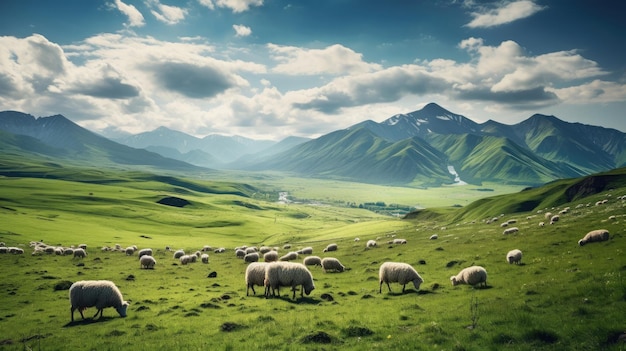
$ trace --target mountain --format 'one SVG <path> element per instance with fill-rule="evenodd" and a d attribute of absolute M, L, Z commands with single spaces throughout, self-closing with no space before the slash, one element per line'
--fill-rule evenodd
<path fill-rule="evenodd" d="M 265 140 L 255 140 L 238 136 L 226 136 L 214 134 L 200 138 L 164 127 L 160 127 L 155 130 L 138 134 L 115 139 L 115 141 L 131 147 L 149 149 L 159 153 L 166 152 L 165 156 L 192 163 L 200 166 L 220 168 L 226 163 L 232 162 L 241 157 L 248 154 L 253 154 L 273 146 L 276 142 Z M 170 149 L 178 150 L 178 154 L 171 153 Z"/>
<path fill-rule="evenodd" d="M 72 162 L 81 161 L 99 165 L 135 165 L 155 167 L 159 169 L 197 171 L 202 169 L 183 162 L 167 158 L 155 153 L 146 150 L 138 149 L 119 144 L 87 130 L 79 126 L 61 115 L 36 118 L 30 115 L 14 111 L 0 112 L 0 130 L 7 134 L 12 143 L 2 143 L 5 147 L 21 145 L 21 150 L 65 159 Z"/>

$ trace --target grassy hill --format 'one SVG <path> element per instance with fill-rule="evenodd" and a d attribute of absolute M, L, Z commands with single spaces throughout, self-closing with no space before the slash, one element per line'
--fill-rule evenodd
<path fill-rule="evenodd" d="M 38 177 L 0 177 L 0 242 L 26 249 L 25 255 L 0 254 L 3 278 L 0 282 L 0 349 L 12 350 L 123 349 L 167 350 L 178 349 L 254 350 L 265 349 L 296 350 L 335 349 L 360 350 L 566 350 L 624 350 L 625 344 L 618 340 L 626 331 L 623 314 L 626 309 L 624 202 L 617 197 L 626 193 L 622 170 L 600 175 L 606 181 L 581 179 L 556 182 L 547 187 L 489 199 L 458 209 L 447 209 L 435 217 L 423 212 L 418 219 L 399 220 L 358 209 L 291 204 L 283 205 L 251 196 L 262 189 L 228 183 L 112 171 L 73 175 L 63 167 L 64 176 L 53 179 Z M 317 287 L 310 296 L 293 300 L 285 287 L 281 298 L 264 299 L 258 286 L 256 296 L 247 296 L 244 281 L 245 264 L 234 256 L 233 247 L 244 245 L 275 245 L 282 254 L 286 243 L 294 249 L 312 245 L 315 255 L 328 256 L 321 250 L 333 241 L 340 249 L 332 254 L 348 268 L 344 273 L 323 273 L 319 267 L 310 267 Z M 119 318 L 113 309 L 105 310 L 103 319 L 70 322 L 67 283 L 83 279 L 112 279 L 131 303 L 127 318 Z M 417 293 L 410 284 L 404 294 L 397 283 L 379 293 L 378 268 L 384 261 L 399 261 L 413 264 L 425 281 Z M 52 245 L 88 244 L 88 256 L 83 259 L 52 255 L 32 256 L 29 242 L 41 240 Z M 462 268 L 473 264 L 485 266 L 489 274 L 488 288 L 476 289 L 464 285 L 452 287 L 448 279 Z M 210 253 L 210 262 L 181 265 L 164 246 L 195 252 L 205 245 L 228 248 L 223 254 Z M 115 245 L 153 248 L 158 262 L 154 270 L 141 270 L 137 257 L 99 249 Z M 605 228 L 611 232 L 611 241 L 578 247 L 577 242 L 590 229 Z M 553 226 L 538 227 L 545 206 L 553 212 L 568 206 L 572 209 Z M 505 253 L 514 248 L 524 251 L 522 266 L 505 263 Z M 518 234 L 503 236 L 499 222 L 517 218 Z M 184 207 L 165 206 L 156 202 L 171 195 L 190 202 Z M 392 237 L 408 239 L 406 246 L 386 244 Z M 378 239 L 378 248 L 365 249 L 364 241 Z M 502 215 L 498 223 L 486 224 L 480 219 Z M 539 204 L 525 208 L 518 203 L 533 200 Z M 585 206 L 606 198 L 609 202 L 600 206 Z M 91 317 L 96 311 L 90 307 L 84 314 Z M 438 240 L 428 240 L 433 233 L 438 235 Z"/>

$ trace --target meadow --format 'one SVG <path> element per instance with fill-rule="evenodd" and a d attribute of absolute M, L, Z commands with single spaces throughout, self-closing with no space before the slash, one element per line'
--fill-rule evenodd
<path fill-rule="evenodd" d="M 25 248 L 25 255 L 0 254 L 0 350 L 61 350 L 74 349 L 105 350 L 133 349 L 144 350 L 200 349 L 233 350 L 586 350 L 625 350 L 626 318 L 625 202 L 616 198 L 626 192 L 626 187 L 583 198 L 546 211 L 556 212 L 568 205 L 572 209 L 554 225 L 539 226 L 543 212 L 493 213 L 488 216 L 451 221 L 452 216 L 429 219 L 397 219 L 364 210 L 332 205 L 279 204 L 269 195 L 278 189 L 299 193 L 296 179 L 283 183 L 248 182 L 256 187 L 213 181 L 174 182 L 121 173 L 88 182 L 35 178 L 0 178 L 0 242 Z M 323 273 L 320 267 L 311 267 L 316 288 L 309 296 L 293 298 L 285 287 L 280 297 L 266 299 L 258 286 L 255 295 L 246 296 L 245 263 L 235 257 L 234 246 L 277 246 L 282 255 L 286 243 L 294 249 L 312 245 L 315 255 L 336 257 L 348 268 L 342 273 Z M 113 309 L 105 309 L 104 318 L 70 321 L 68 283 L 85 279 L 106 279 L 114 281 L 131 304 L 126 318 L 120 318 Z M 425 281 L 417 292 L 410 283 L 404 294 L 397 283 L 379 293 L 378 268 L 384 261 L 401 261 L 413 265 Z M 55 245 L 88 244 L 88 256 L 83 259 L 52 255 L 31 256 L 30 240 Z M 488 287 L 451 286 L 449 277 L 469 265 L 482 265 L 489 272 Z M 99 249 L 116 244 L 154 249 L 157 266 L 151 270 L 140 269 L 137 257 Z M 210 262 L 181 265 L 165 247 L 193 252 L 206 245 L 227 248 L 226 253 L 210 253 Z M 576 242 L 589 230 L 608 228 L 612 240 L 579 247 Z M 349 193 L 317 193 L 301 181 L 299 198 L 348 199 Z M 371 188 L 371 200 L 362 195 L 368 186 L 361 185 L 353 201 L 387 201 L 384 187 Z M 165 196 L 179 196 L 191 204 L 180 208 L 156 203 Z M 525 252 L 521 265 L 508 265 L 505 254 L 515 247 Z M 501 222 L 516 218 L 519 233 L 504 236 Z M 328 243 L 338 243 L 338 252 L 321 253 Z M 394 237 L 407 239 L 405 246 L 386 243 Z M 366 249 L 365 241 L 376 238 L 379 247 Z M 486 224 L 485 219 L 498 216 L 496 223 Z M 595 206 L 596 200 L 609 199 L 605 205 Z M 89 308 L 84 316 L 93 316 L 95 309 Z"/>

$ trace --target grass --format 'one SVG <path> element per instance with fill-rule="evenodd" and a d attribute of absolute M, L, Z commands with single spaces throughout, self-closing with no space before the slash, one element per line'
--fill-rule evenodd
<path fill-rule="evenodd" d="M 505 213 L 502 220 L 517 218 L 518 234 L 503 237 L 499 224 L 485 224 L 482 217 L 455 222 L 439 222 L 435 219 L 403 220 L 385 217 L 363 210 L 331 206 L 281 205 L 253 197 L 208 193 L 159 181 L 142 182 L 122 172 L 115 182 L 89 183 L 48 179 L 0 178 L 0 241 L 27 249 L 25 255 L 0 255 L 3 278 L 0 282 L 0 350 L 128 349 L 162 350 L 183 349 L 251 350 L 267 349 L 288 350 L 345 349 L 350 350 L 564 350 L 624 350 L 626 345 L 616 340 L 626 331 L 623 314 L 626 309 L 624 202 L 615 199 L 626 190 L 619 188 L 567 204 L 573 209 L 554 226 L 538 227 L 541 215 L 534 212 Z M 234 256 L 235 245 L 312 246 L 316 255 L 324 256 L 322 250 L 330 241 L 338 244 L 339 250 L 333 253 L 348 269 L 343 273 L 324 273 L 318 268 L 311 268 L 317 287 L 309 297 L 291 299 L 286 288 L 281 298 L 265 299 L 257 288 L 257 296 L 247 296 L 244 281 L 245 264 Z M 127 318 L 119 318 L 113 309 L 106 309 L 101 320 L 70 321 L 68 295 L 63 284 L 83 279 L 113 279 L 131 304 Z M 391 284 L 392 292 L 378 293 L 378 267 L 384 261 L 401 261 L 413 265 L 425 280 L 417 293 L 410 283 L 403 295 L 399 284 Z M 65 246 L 87 243 L 89 256 L 82 260 L 53 255 L 31 256 L 28 242 L 34 240 Z M 164 249 L 166 245 L 192 252 L 207 244 L 230 249 L 224 254 L 210 253 L 210 264 L 181 265 Z M 483 265 L 489 273 L 488 288 L 452 287 L 448 277 L 471 264 Z M 154 270 L 140 270 L 137 257 L 99 249 L 116 244 L 154 248 L 157 264 Z M 601 227 L 611 231 L 611 241 L 578 247 L 577 242 L 587 231 Z M 160 198 L 172 195 L 191 201 L 189 206 L 179 208 L 155 204 Z M 504 254 L 514 248 L 524 251 L 523 265 L 508 265 Z M 310 197 L 324 198 L 320 184 L 309 187 Z M 606 205 L 575 208 L 579 205 L 606 198 L 611 199 Z M 407 245 L 386 245 L 392 236 L 407 239 Z M 366 249 L 363 242 L 378 237 L 379 248 Z M 295 180 L 286 182 L 289 191 L 297 192 Z M 91 317 L 96 311 L 90 307 L 84 314 Z M 259 181 L 253 185 L 262 191 L 266 190 Z M 436 232 L 440 239 L 427 239 Z M 500 216 L 500 211 L 483 217 Z M 210 182 L 197 181 L 208 188 Z M 372 198 L 381 188 L 374 187 Z"/>

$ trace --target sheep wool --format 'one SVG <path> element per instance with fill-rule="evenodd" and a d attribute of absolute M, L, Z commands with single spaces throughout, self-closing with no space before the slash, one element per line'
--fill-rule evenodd
<path fill-rule="evenodd" d="M 184 257 L 185 253 L 184 250 L 181 249 L 176 251 L 175 252 L 173 255 L 174 260 L 175 259 L 180 259 L 183 255 Z"/>
<path fill-rule="evenodd" d="M 93 318 L 102 317 L 103 308 L 114 307 L 121 317 L 126 317 L 126 313 L 129 303 L 123 300 L 123 296 L 118 288 L 113 282 L 106 280 L 84 280 L 73 283 L 69 290 L 69 294 L 71 309 L 71 321 L 74 322 L 74 310 L 78 310 L 84 320 L 83 311 L 89 307 L 96 307 L 97 311 Z"/>
<path fill-rule="evenodd" d="M 245 263 L 256 262 L 260 261 L 259 260 L 259 254 L 256 252 L 252 252 L 247 254 L 243 257 Z"/>
<path fill-rule="evenodd" d="M 153 256 L 149 255 L 145 255 L 140 257 L 140 268 L 150 269 L 154 269 L 155 264 L 156 266 L 156 261 Z"/>
<path fill-rule="evenodd" d="M 246 296 L 249 296 L 249 290 L 252 289 L 254 296 L 256 293 L 254 289 L 254 285 L 260 286 L 264 286 L 265 277 L 266 273 L 266 268 L 269 263 L 263 262 L 253 262 L 248 265 L 245 272 L 246 292 Z"/>
<path fill-rule="evenodd" d="M 503 235 L 513 234 L 518 232 L 519 230 L 519 228 L 517 227 L 511 227 L 509 228 L 508 228 L 503 231 Z"/>
<path fill-rule="evenodd" d="M 321 264 L 322 268 L 325 273 L 331 271 L 340 272 L 344 272 L 345 268 L 340 262 L 337 258 L 330 257 L 326 257 L 321 260 Z"/>
<path fill-rule="evenodd" d="M 472 266 L 466 268 L 462 270 L 455 276 L 451 276 L 450 280 L 453 286 L 461 284 L 466 284 L 474 286 L 478 284 L 485 286 L 487 286 L 487 271 L 483 267 L 479 266 Z"/>
<path fill-rule="evenodd" d="M 209 262 L 209 255 L 205 253 L 206 254 L 202 254 L 200 258 L 201 258 L 201 262 L 205 264 L 208 264 Z"/>
<path fill-rule="evenodd" d="M 579 246 L 583 246 L 588 243 L 605 241 L 609 240 L 610 235 L 608 230 L 604 229 L 597 229 L 599 230 L 594 230 L 587 233 L 582 239 L 578 241 Z"/>
<path fill-rule="evenodd" d="M 368 240 L 366 243 L 366 248 L 370 248 L 375 247 L 377 246 L 377 242 L 374 240 Z"/>
<path fill-rule="evenodd" d="M 153 250 L 150 248 L 146 248 L 144 249 L 139 250 L 138 254 L 139 258 L 140 258 L 145 255 L 153 256 Z"/>
<path fill-rule="evenodd" d="M 521 263 L 522 255 L 522 251 L 518 249 L 514 249 L 514 250 L 509 251 L 506 256 L 506 261 L 510 264 L 514 264 L 512 263 L 519 264 Z"/>
<path fill-rule="evenodd" d="M 290 261 L 294 260 L 298 258 L 298 253 L 296 252 L 290 252 L 286 254 L 279 258 L 279 261 Z"/>
<path fill-rule="evenodd" d="M 273 262 L 278 261 L 278 252 L 276 251 L 272 251 L 265 253 L 263 256 L 265 262 Z"/>
<path fill-rule="evenodd" d="M 318 256 L 308 256 L 304 258 L 303 263 L 306 266 L 322 266 L 322 259 Z"/>
<path fill-rule="evenodd" d="M 336 243 L 334 243 L 327 245 L 327 247 L 322 251 L 325 252 L 337 251 L 338 247 Z"/>
<path fill-rule="evenodd" d="M 75 250 L 74 248 L 73 257 L 76 258 L 83 258 L 87 256 L 87 254 L 85 250 L 81 248 L 76 248 Z"/>
<path fill-rule="evenodd" d="M 297 286 L 302 286 L 301 293 L 302 298 L 304 294 L 309 295 L 315 288 L 313 281 L 313 277 L 310 271 L 303 264 L 290 262 L 274 262 L 267 265 L 264 283 L 266 296 L 280 296 L 280 286 L 287 286 L 291 287 L 293 294 L 292 299 L 295 299 L 296 289 Z"/>
<path fill-rule="evenodd" d="M 412 266 L 406 263 L 396 262 L 385 262 L 380 266 L 379 273 L 379 293 L 382 293 L 382 287 L 383 283 L 386 283 L 390 293 L 391 289 L 389 283 L 392 282 L 396 282 L 403 285 L 402 292 L 404 293 L 407 282 L 413 282 L 416 291 L 419 291 L 420 286 L 423 281 L 422 277 L 418 273 Z"/>

